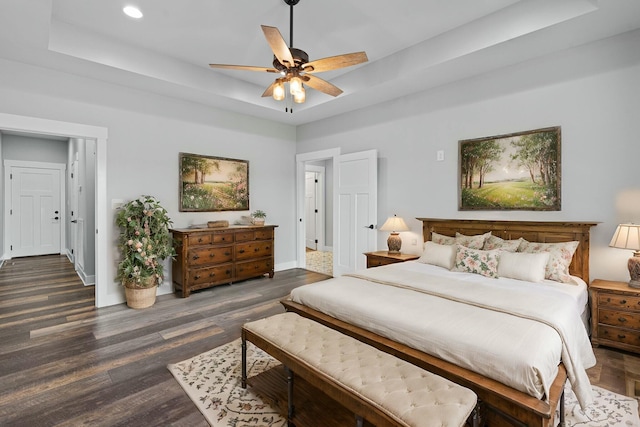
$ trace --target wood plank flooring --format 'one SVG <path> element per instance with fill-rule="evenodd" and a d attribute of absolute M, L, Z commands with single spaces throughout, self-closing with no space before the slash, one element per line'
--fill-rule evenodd
<path fill-rule="evenodd" d="M 145 310 L 133 310 L 121 305 L 98 309 L 94 308 L 93 287 L 84 287 L 66 257 L 56 256 L 10 259 L 0 270 L 0 426 L 77 426 L 81 425 L 128 426 L 207 426 L 206 421 L 168 371 L 165 365 L 189 358 L 239 337 L 241 325 L 245 322 L 284 311 L 278 301 L 297 286 L 325 279 L 325 275 L 300 269 L 277 272 L 273 279 L 261 278 L 199 291 L 184 299 L 169 295 L 160 296 L 153 307 Z M 640 367 L 640 356 L 600 347 L 596 349 L 598 365 L 588 371 L 592 383 L 625 395 L 625 371 L 628 366 Z"/>

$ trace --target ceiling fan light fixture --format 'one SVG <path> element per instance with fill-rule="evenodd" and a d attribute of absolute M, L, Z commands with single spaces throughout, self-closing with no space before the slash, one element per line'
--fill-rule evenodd
<path fill-rule="evenodd" d="M 291 78 L 290 78 L 289 82 L 290 90 L 291 95 L 295 95 L 294 96 L 302 91 L 302 81 L 300 77 L 299 76 L 295 76 Z"/>
<path fill-rule="evenodd" d="M 301 90 L 297 92 L 293 95 L 293 98 L 294 102 L 300 104 L 305 102 L 306 98 L 306 92 L 304 88 L 305 87 L 301 87 Z"/>
<path fill-rule="evenodd" d="M 274 100 L 279 101 L 284 100 L 285 96 L 285 89 L 283 81 L 280 80 L 282 79 L 278 79 L 275 84 L 273 88 L 273 92 L 272 96 Z"/>

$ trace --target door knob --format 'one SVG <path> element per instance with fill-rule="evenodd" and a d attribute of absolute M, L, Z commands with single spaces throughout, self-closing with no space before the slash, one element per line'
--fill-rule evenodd
<path fill-rule="evenodd" d="M 69 222 L 73 223 L 77 223 L 77 220 L 72 220 Z M 54 219 L 59 219 L 57 217 Z"/>
<path fill-rule="evenodd" d="M 364 228 L 373 229 L 376 227 L 372 224 L 371 224 L 367 226 L 364 226 Z"/>

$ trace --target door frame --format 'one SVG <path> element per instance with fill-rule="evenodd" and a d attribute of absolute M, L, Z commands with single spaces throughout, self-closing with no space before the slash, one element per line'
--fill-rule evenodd
<path fill-rule="evenodd" d="M 107 224 L 107 215 L 111 214 L 107 201 L 107 150 L 108 128 L 25 116 L 0 113 L 0 130 L 23 132 L 94 140 L 96 144 L 95 212 L 96 237 L 95 242 L 95 266 L 96 270 L 95 291 L 95 306 L 102 307 L 122 302 L 122 295 L 109 293 L 109 284 L 107 278 L 108 247 Z M 97 232 L 102 229 L 102 233 Z"/>
<path fill-rule="evenodd" d="M 296 154 L 296 199 L 297 225 L 296 254 L 298 268 L 305 268 L 306 264 L 305 222 L 304 224 L 305 212 L 304 206 L 305 200 L 305 189 L 306 181 L 305 177 L 306 163 L 315 161 L 330 160 L 333 162 L 333 176 L 334 188 L 338 180 L 338 170 L 337 166 L 341 152 L 340 148 L 334 148 L 320 151 Z M 335 190 L 333 193 L 333 207 L 332 212 L 333 218 L 337 217 L 337 209 L 338 205 L 337 200 L 338 195 Z M 333 248 L 333 259 L 334 269 L 339 253 L 339 249 L 334 243 Z M 333 227 L 333 241 L 337 242 L 337 227 Z"/>
<path fill-rule="evenodd" d="M 4 160 L 4 213 L 3 230 L 4 236 L 3 253 L 2 258 L 5 260 L 13 258 L 10 248 L 12 243 L 10 230 L 11 228 L 11 220 L 10 209 L 12 205 L 12 181 L 10 178 L 11 171 L 13 167 L 33 169 L 59 170 L 60 200 L 60 214 L 59 231 L 60 235 L 59 242 L 60 242 L 59 253 L 62 253 L 63 248 L 66 248 L 66 234 L 63 229 L 66 223 L 66 207 L 64 202 L 66 199 L 65 177 L 66 165 L 64 164 L 30 161 L 8 160 Z"/>
<path fill-rule="evenodd" d="M 318 212 L 315 217 L 316 223 L 316 238 L 317 240 L 316 249 L 320 251 L 325 251 L 327 250 L 325 238 L 325 212 L 326 208 L 324 200 L 326 196 L 325 183 L 325 167 L 314 165 L 305 165 L 305 172 L 311 172 L 316 174 L 317 180 L 314 192 L 315 192 L 315 196 L 316 208 Z"/>

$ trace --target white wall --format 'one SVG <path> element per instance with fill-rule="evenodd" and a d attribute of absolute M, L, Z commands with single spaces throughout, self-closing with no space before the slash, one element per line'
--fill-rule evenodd
<path fill-rule="evenodd" d="M 403 233 L 403 251 L 419 253 L 422 239 L 420 224 L 414 217 L 589 221 L 601 222 L 591 232 L 591 277 L 628 281 L 626 262 L 632 252 L 607 247 L 617 224 L 622 221 L 640 221 L 640 210 L 623 213 L 615 207 L 621 197 L 623 205 L 637 200 L 640 187 L 637 174 L 640 149 L 640 30 L 590 45 L 577 48 L 452 85 L 307 125 L 298 128 L 298 154 L 338 147 L 345 153 L 374 148 L 379 151 L 379 225 L 394 212 L 407 220 L 412 232 Z M 504 211 L 458 212 L 457 152 L 458 140 L 504 134 L 558 125 L 562 127 L 562 210 L 557 212 Z M 378 248 L 386 248 L 387 233 L 379 233 Z M 445 150 L 445 161 L 436 162 L 436 150 Z"/>
<path fill-rule="evenodd" d="M 176 228 L 213 219 L 227 219 L 232 221 L 249 212 L 205 213 L 183 213 L 178 211 L 178 152 L 186 152 L 250 160 L 250 210 L 261 209 L 268 213 L 267 221 L 280 226 L 276 229 L 275 258 L 277 270 L 295 266 L 295 131 L 293 127 L 270 122 L 125 88 L 91 79 L 0 59 L 0 112 L 108 128 L 107 157 L 107 206 L 112 207 L 111 200 L 128 200 L 145 193 L 157 196 L 169 212 Z M 109 211 L 108 229 L 99 231 L 98 238 L 108 239 L 111 250 L 107 255 L 108 299 L 111 303 L 124 301 L 124 292 L 114 280 L 118 256 L 115 244 L 118 231 L 113 223 L 113 211 Z M 171 293 L 170 279 L 160 287 L 160 293 Z"/>
<path fill-rule="evenodd" d="M 67 164 L 67 151 L 68 141 L 54 140 L 42 138 L 9 134 L 4 134 L 2 142 L 3 146 L 3 155 L 2 159 L 51 163 Z"/>

